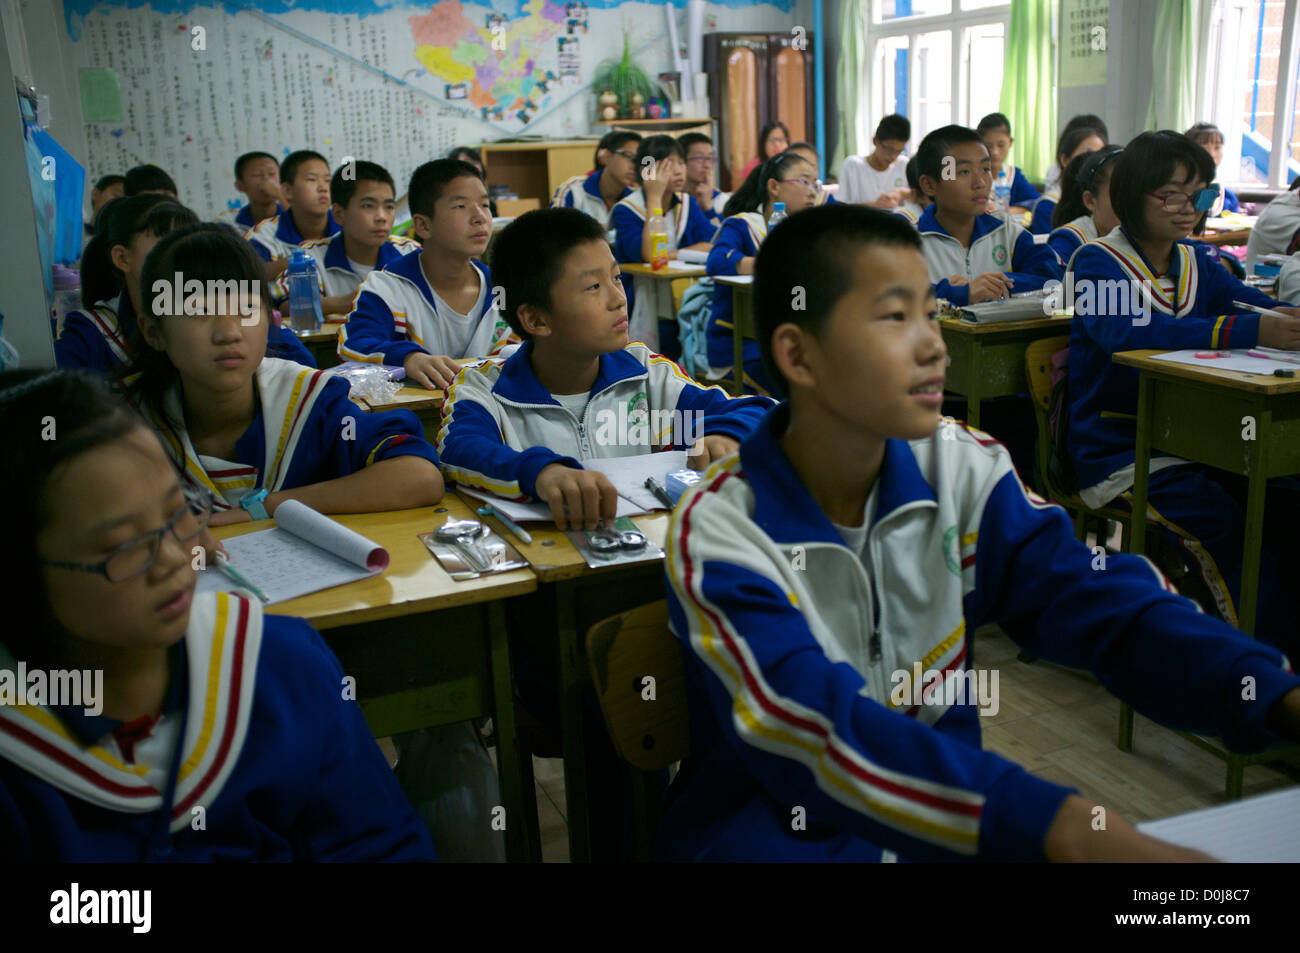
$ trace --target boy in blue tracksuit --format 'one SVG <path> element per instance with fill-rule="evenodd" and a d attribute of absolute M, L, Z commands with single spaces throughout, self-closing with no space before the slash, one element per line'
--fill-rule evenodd
<path fill-rule="evenodd" d="M 1243 637 L 1178 595 L 1145 558 L 1112 555 L 1104 572 L 1091 571 L 1092 553 L 1075 539 L 1065 513 L 1024 489 L 1000 445 L 959 424 L 939 424 L 946 353 L 916 233 L 894 215 L 847 205 L 808 210 L 776 228 L 757 254 L 755 302 L 764 358 L 791 398 L 771 412 L 736 455 L 716 463 L 674 509 L 666 556 L 670 622 L 685 651 L 692 740 L 660 827 L 660 854 L 666 858 L 704 860 L 1189 859 L 1194 853 L 1150 839 L 1110 812 L 1106 831 L 1093 830 L 1093 804 L 980 748 L 979 714 L 998 705 L 993 674 L 973 670 L 969 632 L 994 621 L 1033 655 L 1090 670 L 1121 697 L 1167 725 L 1223 735 L 1234 749 L 1259 749 L 1279 736 L 1300 737 L 1300 682 L 1278 650 Z M 805 310 L 790 310 L 787 289 L 797 283 L 809 289 Z M 1253 701 L 1241 700 L 1242 677 L 1267 688 Z"/>
<path fill-rule="evenodd" d="M 980 119 L 976 131 L 987 148 L 991 162 L 992 181 L 996 183 L 1001 172 L 1006 172 L 1010 190 L 1008 211 L 1015 216 L 1019 216 L 1035 207 L 1041 196 L 1019 168 L 1010 165 L 1005 161 L 1014 142 L 1009 120 L 1004 114 L 994 112 Z"/>
<path fill-rule="evenodd" d="M 1049 280 L 1063 277 L 1063 265 L 1051 249 L 1034 243 L 1031 233 L 1005 215 L 995 216 L 985 211 L 992 182 L 988 151 L 978 133 L 963 126 L 950 125 L 931 132 L 923 139 L 917 153 L 919 180 L 924 193 L 934 202 L 920 216 L 916 224 L 936 295 L 955 305 L 973 304 L 1040 288 Z"/>
<path fill-rule="evenodd" d="M 1300 350 L 1300 321 L 1236 311 L 1234 300 L 1272 308 L 1278 302 L 1243 284 L 1216 264 L 1201 244 L 1186 241 L 1197 219 L 1213 200 L 1213 161 L 1204 149 L 1175 132 L 1141 134 L 1121 152 L 1110 178 L 1110 201 L 1121 225 L 1078 250 L 1071 263 L 1075 313 L 1070 332 L 1068 449 L 1082 497 L 1089 506 L 1131 505 L 1135 451 L 1138 372 L 1111 361 L 1114 353 L 1131 349 L 1222 349 L 1264 346 Z M 1223 618 L 1235 624 L 1241 565 L 1244 494 L 1239 479 L 1162 453 L 1151 459 L 1148 518 L 1162 527 L 1208 590 Z M 1296 651 L 1294 600 L 1289 607 L 1282 586 L 1300 571 L 1294 544 L 1300 496 L 1283 484 L 1273 484 L 1261 574 L 1256 635 Z M 1282 306 L 1283 312 L 1300 317 L 1300 309 Z M 1240 440 L 1236 432 L 1223 440 Z"/>

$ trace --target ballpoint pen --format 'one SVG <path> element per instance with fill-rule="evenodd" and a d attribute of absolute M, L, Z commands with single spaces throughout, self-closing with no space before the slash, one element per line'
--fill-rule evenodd
<path fill-rule="evenodd" d="M 1281 318 L 1292 319 L 1293 316 L 1271 309 L 1258 306 L 1240 301 L 1234 300 L 1232 303 L 1234 307 L 1263 315 L 1272 316 Z"/>
<path fill-rule="evenodd" d="M 480 516 L 494 516 L 514 535 L 526 544 L 531 544 L 533 540 L 530 534 L 510 518 L 506 516 L 490 504 L 485 504 L 476 510 Z"/>
<path fill-rule="evenodd" d="M 229 578 L 237 585 L 249 591 L 264 603 L 269 603 L 269 596 L 259 587 L 250 580 L 242 573 L 231 565 L 228 555 L 218 550 L 215 557 L 217 570 Z"/>
<path fill-rule="evenodd" d="M 669 510 L 673 509 L 674 504 L 671 498 L 663 487 L 652 477 L 648 477 L 644 484 L 645 488 L 649 490 L 660 502 L 664 506 Z"/>

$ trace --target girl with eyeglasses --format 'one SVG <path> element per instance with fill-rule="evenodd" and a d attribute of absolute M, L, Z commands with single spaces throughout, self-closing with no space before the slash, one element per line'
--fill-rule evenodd
<path fill-rule="evenodd" d="M 1111 232 L 1082 246 L 1073 256 L 1074 317 L 1070 325 L 1068 450 L 1083 501 L 1094 509 L 1108 504 L 1129 509 L 1134 475 L 1138 371 L 1111 361 L 1114 353 L 1137 349 L 1241 349 L 1262 346 L 1300 351 L 1300 311 L 1243 284 L 1218 265 L 1201 244 L 1188 240 L 1198 219 L 1214 202 L 1214 161 L 1202 147 L 1174 131 L 1145 132 L 1124 147 L 1111 172 L 1108 195 L 1120 225 Z M 1148 519 L 1166 534 L 1206 593 L 1207 607 L 1235 625 L 1240 586 L 1246 482 L 1241 478 L 1164 454 L 1152 454 Z M 1271 482 L 1255 635 L 1293 652 L 1297 649 L 1294 603 L 1284 593 L 1300 571 L 1294 539 L 1300 530 L 1300 496 L 1292 487 Z M 1241 313 L 1234 300 L 1279 310 L 1287 317 Z M 1227 444 L 1243 439 L 1237 430 L 1213 437 Z"/>
<path fill-rule="evenodd" d="M 318 634 L 301 619 L 264 614 L 259 603 L 238 593 L 196 593 L 196 564 L 213 558 L 215 545 L 206 532 L 212 505 L 208 494 L 184 486 L 151 428 L 102 383 L 84 372 L 15 371 L 0 375 L 0 490 L 13 506 L 0 567 L 6 605 L 31 607 L 0 638 L 0 670 L 103 673 L 94 707 L 49 697 L 24 705 L 0 704 L 0 854 L 10 861 L 434 860 L 429 836 L 403 795 L 354 701 L 342 700 L 343 671 Z"/>
<path fill-rule="evenodd" d="M 709 275 L 752 275 L 755 257 L 768 232 L 767 224 L 776 202 L 783 202 L 788 216 L 815 205 L 818 193 L 817 170 L 805 157 L 793 151 L 788 151 L 769 159 L 752 174 L 728 202 L 724 210 L 724 221 L 707 260 L 706 267 Z M 743 373 L 746 392 L 769 396 L 775 392 L 775 386 L 762 365 L 757 341 L 747 338 L 744 343 L 744 368 L 734 368 L 732 287 L 716 282 L 713 291 L 712 309 L 707 332 L 707 350 L 711 378 L 730 378 L 737 373 Z"/>
<path fill-rule="evenodd" d="M 1081 153 L 1067 164 L 1060 180 L 1061 200 L 1054 210 L 1052 220 L 1053 227 L 1046 244 L 1067 264 L 1075 252 L 1084 244 L 1112 231 L 1120 223 L 1110 204 L 1109 183 L 1115 162 L 1122 150 L 1120 146 L 1107 146 L 1097 151 Z"/>

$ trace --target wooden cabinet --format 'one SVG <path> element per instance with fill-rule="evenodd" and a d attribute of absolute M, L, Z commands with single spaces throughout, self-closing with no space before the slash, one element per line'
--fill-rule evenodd
<path fill-rule="evenodd" d="M 487 172 L 487 180 L 490 185 L 507 185 L 521 200 L 537 199 L 542 207 L 547 207 L 559 186 L 570 177 L 587 173 L 594 168 L 594 156 L 597 139 L 491 143 L 483 143 L 479 147 Z"/>
<path fill-rule="evenodd" d="M 781 120 L 789 130 L 791 142 L 814 140 L 813 35 L 797 39 L 789 33 L 712 33 L 704 36 L 704 68 L 710 78 L 710 107 L 720 126 L 717 146 L 719 157 L 718 174 L 721 188 L 732 191 L 741 184 L 740 172 L 758 153 L 758 136 L 762 127 L 771 120 Z"/>

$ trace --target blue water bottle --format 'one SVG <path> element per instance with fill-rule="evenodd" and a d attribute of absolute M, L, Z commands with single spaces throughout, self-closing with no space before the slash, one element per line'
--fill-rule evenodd
<path fill-rule="evenodd" d="M 287 282 L 289 294 L 289 327 L 298 332 L 319 330 L 323 323 L 320 291 L 315 262 L 302 248 L 294 248 L 287 269 Z"/>

